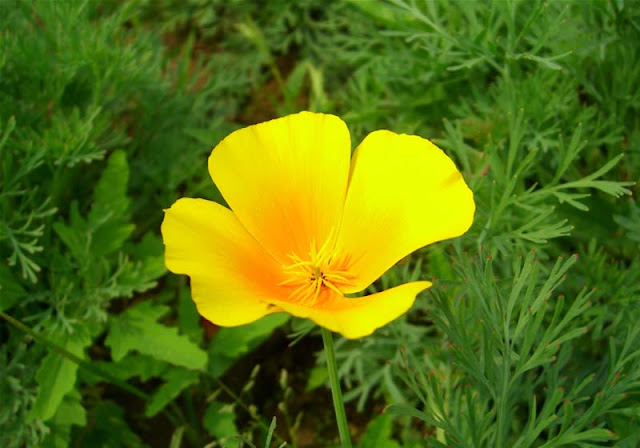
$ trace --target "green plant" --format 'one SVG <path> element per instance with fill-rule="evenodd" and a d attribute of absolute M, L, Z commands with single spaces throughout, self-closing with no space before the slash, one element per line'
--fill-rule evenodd
<path fill-rule="evenodd" d="M 477 209 L 473 227 L 462 239 L 424 249 L 398 264 L 370 288 L 371 292 L 416 279 L 436 280 L 409 314 L 362 341 L 334 341 L 353 443 L 361 447 L 433 446 L 634 447 L 640 443 L 639 397 L 640 205 L 637 198 L 640 148 L 640 8 L 637 2 L 604 0 L 557 2 L 348 1 L 134 1 L 112 2 L 7 0 L 0 9 L 0 283 L 0 446 L 45 446 L 261 446 L 330 446 L 338 441 L 327 397 L 325 359 L 311 354 L 320 347 L 320 335 L 303 324 L 276 315 L 248 327 L 216 329 L 200 320 L 183 279 L 166 277 L 159 228 L 163 210 L 181 195 L 221 200 L 206 174 L 206 159 L 216 143 L 235 128 L 302 109 L 336 113 L 346 120 L 355 142 L 372 130 L 384 128 L 429 137 L 454 159 L 474 192 Z M 289 350 L 283 332 L 297 331 L 298 340 Z M 288 371 L 286 386 L 279 383 L 281 369 Z"/>

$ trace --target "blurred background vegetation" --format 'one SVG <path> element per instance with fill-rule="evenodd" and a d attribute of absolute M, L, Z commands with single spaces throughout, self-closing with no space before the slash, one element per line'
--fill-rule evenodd
<path fill-rule="evenodd" d="M 408 315 L 361 341 L 338 340 L 338 353 L 352 434 L 360 447 L 478 447 L 640 447 L 640 205 L 637 200 L 640 159 L 640 2 L 623 0 L 527 1 L 207 0 L 0 0 L 0 431 L 0 447 L 280 446 L 307 447 L 338 446 L 318 333 L 309 324 L 277 314 L 240 329 L 217 329 L 199 318 L 190 299 L 187 278 L 165 274 L 159 228 L 163 211 L 182 195 L 222 200 L 209 178 L 205 162 L 212 147 L 233 129 L 304 109 L 337 114 L 348 123 L 354 143 L 371 131 L 384 128 L 430 138 L 455 159 L 476 196 L 477 211 L 473 228 L 460 239 L 421 250 L 392 269 L 371 290 L 385 288 L 417 278 L 438 279 Z"/>

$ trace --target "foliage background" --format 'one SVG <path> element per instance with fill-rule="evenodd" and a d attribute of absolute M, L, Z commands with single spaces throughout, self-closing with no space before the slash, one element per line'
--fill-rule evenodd
<path fill-rule="evenodd" d="M 159 229 L 163 210 L 181 195 L 222 200 L 208 178 L 205 161 L 211 148 L 232 129 L 304 109 L 334 113 L 346 119 L 356 143 L 371 130 L 383 128 L 429 137 L 454 158 L 474 192 L 478 208 L 472 229 L 462 238 L 423 249 L 388 272 L 372 289 L 386 288 L 418 277 L 438 280 L 407 315 L 365 340 L 337 342 L 352 434 L 361 447 L 433 446 L 466 447 L 640 446 L 640 206 L 637 199 L 640 164 L 640 4 L 623 0 L 533 2 L 514 0 L 484 2 L 422 1 L 149 0 L 95 1 L 0 0 L 0 259 L 0 445 L 9 447 L 273 446 L 337 446 L 337 441 L 318 334 L 308 323 L 276 315 L 239 329 L 217 329 L 200 320 L 190 300 L 187 279 L 165 273 Z"/>

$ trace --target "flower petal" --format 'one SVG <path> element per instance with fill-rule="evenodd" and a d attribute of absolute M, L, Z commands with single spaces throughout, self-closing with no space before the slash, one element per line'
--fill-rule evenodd
<path fill-rule="evenodd" d="M 360 338 L 369 335 L 379 328 L 394 320 L 409 310 L 413 304 L 418 293 L 430 287 L 431 283 L 427 281 L 420 281 L 405 284 L 374 294 L 357 298 L 347 298 L 329 290 L 325 290 L 325 295 L 319 305 L 309 307 L 281 301 L 274 301 L 274 304 L 291 314 L 303 318 L 309 318 L 319 325 L 332 331 L 337 332 L 350 339 Z"/>
<path fill-rule="evenodd" d="M 209 159 L 209 170 L 212 178 L 227 202 L 240 221 L 265 249 L 282 263 L 290 262 L 289 255 L 307 256 L 311 244 L 322 245 L 331 233 L 335 236 L 343 207 L 348 177 L 351 145 L 348 130 L 343 121 L 336 116 L 306 112 L 302 112 L 235 131 L 223 140 L 213 151 Z"/>
<path fill-rule="evenodd" d="M 368 135 L 355 151 L 352 163 L 350 180 L 341 227 L 339 233 L 337 250 L 343 258 L 349 261 L 349 272 L 357 277 L 352 288 L 342 291 L 348 293 L 364 289 L 403 257 L 426 245 L 461 235 L 471 226 L 475 209 L 473 194 L 450 158 L 429 141 L 420 137 L 384 131 L 377 131 Z"/>
<path fill-rule="evenodd" d="M 200 314 L 213 323 L 222 326 L 234 326 L 252 322 L 275 310 L 264 300 L 278 295 L 277 284 L 282 280 L 280 267 L 244 228 L 230 210 L 216 203 L 201 199 L 182 198 L 166 210 L 161 229 L 165 246 L 165 262 L 168 269 L 174 273 L 190 275 L 192 296 Z"/>

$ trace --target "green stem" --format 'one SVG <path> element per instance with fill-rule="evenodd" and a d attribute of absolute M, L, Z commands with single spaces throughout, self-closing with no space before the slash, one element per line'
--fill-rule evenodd
<path fill-rule="evenodd" d="M 338 375 L 332 336 L 331 331 L 322 328 L 322 335 L 327 363 L 329 379 L 331 387 L 334 407 L 341 443 L 343 448 L 351 448 L 352 446 L 349 433 L 343 399 Z"/>

